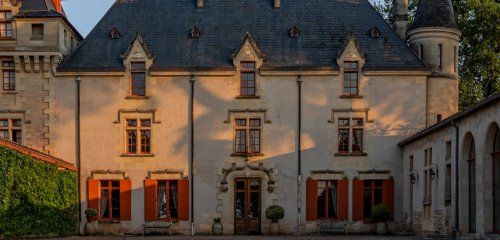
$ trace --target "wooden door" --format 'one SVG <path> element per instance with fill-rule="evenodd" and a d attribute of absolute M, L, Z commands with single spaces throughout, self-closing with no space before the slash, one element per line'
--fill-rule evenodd
<path fill-rule="evenodd" d="M 235 180 L 235 187 L 234 214 L 235 230 L 235 234 L 245 235 L 256 234 L 261 234 L 261 180 L 257 178 L 239 178 Z"/>

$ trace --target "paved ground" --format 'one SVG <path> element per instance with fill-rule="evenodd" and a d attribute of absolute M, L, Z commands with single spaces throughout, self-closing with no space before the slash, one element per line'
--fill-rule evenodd
<path fill-rule="evenodd" d="M 324 240 L 328 239 L 343 240 L 388 240 L 411 239 L 420 239 L 415 237 L 391 236 L 354 236 L 349 235 L 345 236 L 305 236 L 301 237 L 291 236 L 276 236 L 272 237 L 268 236 L 197 236 L 193 237 L 189 236 L 165 236 L 143 237 L 121 236 L 105 237 L 107 236 L 99 237 L 76 237 L 58 238 L 54 240 L 91 240 L 95 239 L 100 240 L 145 240 L 149 239 L 156 240 L 161 239 L 184 240 L 251 240 L 276 240 L 280 239 L 291 240 Z"/>

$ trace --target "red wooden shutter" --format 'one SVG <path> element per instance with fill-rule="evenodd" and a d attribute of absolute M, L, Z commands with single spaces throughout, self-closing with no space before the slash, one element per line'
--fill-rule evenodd
<path fill-rule="evenodd" d="M 358 179 L 354 179 L 353 182 L 353 207 L 352 205 L 353 211 L 353 220 L 356 221 L 362 221 L 363 219 L 363 181 Z"/>
<path fill-rule="evenodd" d="M 348 201 L 349 197 L 348 188 L 348 184 L 349 184 L 348 180 L 342 180 L 338 181 L 337 195 L 338 203 L 338 212 L 337 219 L 340 220 L 348 220 Z"/>
<path fill-rule="evenodd" d="M 391 216 L 391 219 L 394 215 L 394 183 L 393 179 L 386 179 L 388 180 L 383 180 L 382 187 L 382 200 L 383 204 L 387 205 L 388 209 L 389 208 Z"/>
<path fill-rule="evenodd" d="M 157 220 L 157 186 L 158 184 L 156 180 L 146 179 L 144 182 L 144 190 L 145 200 L 144 204 L 145 218 L 146 221 L 153 221 Z"/>
<path fill-rule="evenodd" d="M 190 190 L 189 180 L 188 180 L 183 179 L 178 181 L 178 220 L 181 221 L 189 221 L 190 218 L 189 213 L 190 213 L 189 204 L 190 200 L 189 195 L 189 188 Z"/>
<path fill-rule="evenodd" d="M 129 180 L 120 180 L 120 220 L 131 220 L 131 181 Z"/>
<path fill-rule="evenodd" d="M 318 184 L 317 180 L 308 179 L 306 183 L 306 220 L 308 221 L 312 221 L 317 220 L 317 188 Z"/>
<path fill-rule="evenodd" d="M 96 210 L 97 210 L 98 214 L 97 215 L 93 220 L 98 220 L 100 215 L 99 205 L 100 187 L 100 181 L 95 179 L 89 179 L 88 182 L 88 208 L 92 208 Z"/>

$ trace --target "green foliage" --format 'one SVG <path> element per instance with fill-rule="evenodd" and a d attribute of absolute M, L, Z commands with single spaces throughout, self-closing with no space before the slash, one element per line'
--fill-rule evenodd
<path fill-rule="evenodd" d="M 459 102 L 461 110 L 465 109 L 494 93 L 500 91 L 500 2 L 497 0 L 452 0 L 456 19 L 459 29 L 463 34 L 460 43 L 459 51 L 460 51 L 459 69 L 460 83 L 460 95 Z M 392 0 L 382 0 L 373 3 L 375 7 L 389 24 L 391 22 L 392 14 Z M 409 0 L 409 26 L 411 25 L 418 5 L 418 0 Z"/>
<path fill-rule="evenodd" d="M 273 205 L 274 206 L 270 206 L 266 209 L 265 214 L 266 218 L 272 221 L 272 222 L 276 222 L 284 217 L 284 210 L 281 206 Z"/>
<path fill-rule="evenodd" d="M 376 205 L 372 210 L 372 212 L 371 217 L 374 222 L 384 222 L 388 221 L 390 217 L 390 213 L 389 209 L 386 205 L 382 204 L 378 205 Z"/>
<path fill-rule="evenodd" d="M 218 223 L 220 223 L 221 222 L 221 218 L 217 217 L 215 218 L 213 218 L 213 222 Z"/>
<path fill-rule="evenodd" d="M 38 236 L 61 235 L 67 235 L 74 234 L 77 229 L 77 214 L 78 210 L 77 193 L 77 174 L 69 171 L 59 171 L 55 165 L 42 163 L 33 159 L 32 157 L 0 146 L 0 236 L 10 237 L 30 235 Z"/>
<path fill-rule="evenodd" d="M 85 213 L 87 221 L 90 222 L 93 218 L 97 216 L 97 212 L 98 213 L 96 209 L 92 208 L 89 208 L 85 210 Z"/>

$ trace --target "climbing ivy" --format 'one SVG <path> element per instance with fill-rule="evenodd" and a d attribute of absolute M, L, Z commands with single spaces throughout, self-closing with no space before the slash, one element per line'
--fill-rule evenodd
<path fill-rule="evenodd" d="M 77 194 L 77 173 L 64 170 L 59 170 L 56 166 L 38 161 L 34 160 L 31 156 L 22 154 L 4 147 L 0 146 L 0 236 L 8 237 L 25 236 L 61 236 L 75 234 L 77 231 L 77 215 L 78 211 Z"/>

